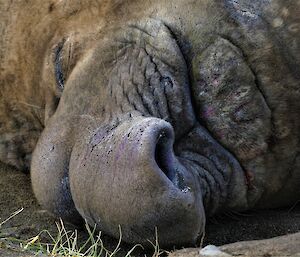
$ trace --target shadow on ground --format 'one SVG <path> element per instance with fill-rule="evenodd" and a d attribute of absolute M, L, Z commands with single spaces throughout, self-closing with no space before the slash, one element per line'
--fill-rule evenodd
<path fill-rule="evenodd" d="M 30 176 L 17 171 L 10 167 L 0 163 L 0 223 L 18 209 L 25 208 L 22 212 L 4 224 L 0 229 L 0 256 L 29 256 L 23 255 L 16 250 L 8 249 L 1 240 L 8 237 L 18 238 L 24 240 L 36 236 L 41 230 L 48 230 L 53 236 L 58 232 L 55 224 L 56 220 L 51 216 L 39 207 L 33 195 L 30 184 Z M 242 214 L 236 213 L 227 213 L 209 220 L 207 225 L 204 245 L 211 244 L 220 245 L 247 240 L 264 239 L 296 232 L 300 231 L 300 203 L 287 209 L 273 210 L 264 211 L 258 210 Z M 104 245 L 110 249 L 114 249 L 118 242 L 110 237 L 103 237 Z M 119 256 L 125 256 L 125 254 L 131 247 L 123 243 Z M 83 242 L 87 237 L 87 233 L 83 230 L 79 230 L 79 237 Z M 152 254 L 148 252 L 139 252 L 134 256 L 151 256 Z M 75 229 L 71 225 L 67 225 L 67 229 Z"/>

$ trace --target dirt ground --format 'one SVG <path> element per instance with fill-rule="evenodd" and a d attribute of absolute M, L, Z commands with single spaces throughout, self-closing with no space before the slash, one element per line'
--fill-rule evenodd
<path fill-rule="evenodd" d="M 3 238 L 11 237 L 25 240 L 37 235 L 41 231 L 46 229 L 55 236 L 57 231 L 54 218 L 44 211 L 38 205 L 33 195 L 30 184 L 30 176 L 17 171 L 12 168 L 0 163 L 0 223 L 17 210 L 24 208 L 22 212 L 4 224 L 0 229 L 0 256 L 18 256 L 23 257 L 28 256 L 20 254 L 17 249 L 7 249 L 7 246 Z M 300 203 L 287 209 L 275 210 L 257 210 L 242 214 L 232 213 L 216 217 L 208 221 L 204 245 L 210 244 L 221 245 L 239 241 L 270 238 L 300 231 Z M 117 245 L 117 241 L 108 237 L 102 237 L 106 247 L 112 249 Z M 125 256 L 125 252 L 132 248 L 124 243 L 121 247 L 120 256 Z M 83 230 L 79 230 L 79 237 L 83 240 L 87 237 L 87 233 Z M 151 256 L 150 252 L 138 252 L 136 256 Z M 67 225 L 68 229 L 75 229 L 71 225 Z"/>

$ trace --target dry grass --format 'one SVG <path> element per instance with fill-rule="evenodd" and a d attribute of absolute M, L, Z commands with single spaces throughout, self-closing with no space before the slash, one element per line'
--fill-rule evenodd
<path fill-rule="evenodd" d="M 77 230 L 67 230 L 62 220 L 56 223 L 57 229 L 57 233 L 54 237 L 49 231 L 45 230 L 41 231 L 38 235 L 27 240 L 22 240 L 14 238 L 1 238 L 9 244 L 18 244 L 23 251 L 27 251 L 36 255 L 41 254 L 53 257 L 61 257 L 65 256 L 70 257 L 111 257 L 120 256 L 120 248 L 122 240 L 122 236 L 121 227 L 119 227 L 119 232 L 120 234 L 118 243 L 114 250 L 111 251 L 106 248 L 101 238 L 101 232 L 97 232 L 96 227 L 92 229 L 86 222 L 85 227 L 88 234 L 88 239 L 83 243 L 79 243 Z M 156 232 L 156 239 L 154 243 L 150 242 L 154 250 L 152 257 L 159 257 L 166 254 L 166 251 L 161 250 L 159 246 L 157 231 Z M 138 244 L 130 249 L 123 257 L 134 257 L 134 251 L 138 248 L 144 249 L 142 245 Z M 22 208 L 0 223 L 0 229 L 8 221 L 24 210 Z M 45 238 L 50 239 L 45 243 Z"/>

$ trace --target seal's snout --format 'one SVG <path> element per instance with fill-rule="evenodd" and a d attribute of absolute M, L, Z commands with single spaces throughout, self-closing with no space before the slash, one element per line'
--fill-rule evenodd
<path fill-rule="evenodd" d="M 82 216 L 90 222 L 98 225 L 101 230 L 113 236 L 118 237 L 118 225 L 121 225 L 124 241 L 139 243 L 145 243 L 149 240 L 155 240 L 155 228 L 158 230 L 160 243 L 164 245 L 186 244 L 195 241 L 204 228 L 205 218 L 202 202 L 192 189 L 192 182 L 185 169 L 177 159 L 173 151 L 174 132 L 170 124 L 162 120 L 154 118 L 137 118 L 120 125 L 104 137 L 88 153 L 82 149 L 89 149 L 81 145 L 75 146 L 72 155 L 70 169 L 71 192 L 76 206 Z M 84 173 L 86 178 L 81 178 Z"/>

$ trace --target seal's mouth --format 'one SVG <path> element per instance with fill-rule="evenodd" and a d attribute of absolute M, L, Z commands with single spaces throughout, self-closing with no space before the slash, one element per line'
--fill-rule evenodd
<path fill-rule="evenodd" d="M 211 215 L 223 209 L 225 205 L 237 206 L 242 209 L 247 207 L 246 196 L 247 190 L 247 184 L 245 174 L 239 162 L 234 156 L 212 137 L 208 131 L 204 127 L 197 123 L 196 125 L 188 134 L 179 141 L 175 143 L 174 148 L 177 158 L 185 168 L 186 172 L 191 173 L 203 197 L 203 202 L 207 215 Z M 238 194 L 239 197 L 234 196 Z"/>

